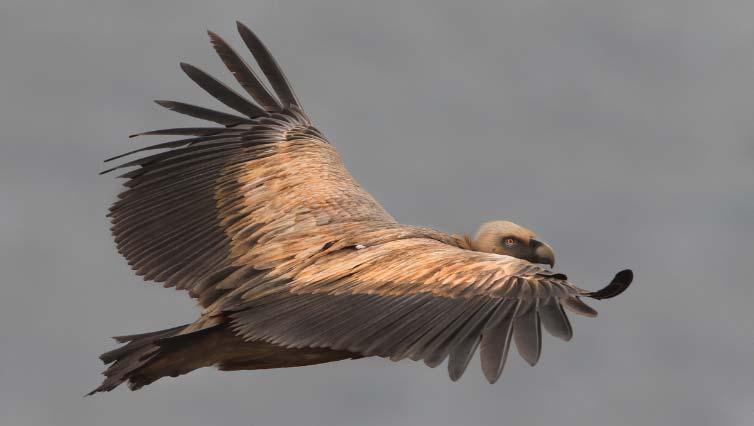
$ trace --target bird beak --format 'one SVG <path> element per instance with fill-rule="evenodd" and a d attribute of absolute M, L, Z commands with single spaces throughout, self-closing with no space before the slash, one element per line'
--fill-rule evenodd
<path fill-rule="evenodd" d="M 554 267 L 555 262 L 555 258 L 554 253 L 551 247 L 547 244 L 537 240 L 531 238 L 530 242 L 530 246 L 534 249 L 532 261 L 533 263 L 546 264 L 550 266 L 550 267 Z"/>

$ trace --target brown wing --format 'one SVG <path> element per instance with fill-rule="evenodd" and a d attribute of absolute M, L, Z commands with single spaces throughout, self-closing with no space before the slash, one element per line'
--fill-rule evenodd
<path fill-rule="evenodd" d="M 407 227 L 386 227 L 380 230 L 361 228 L 356 224 L 352 229 L 342 229 L 338 236 L 331 234 L 314 236 L 294 235 L 251 249 L 241 260 L 254 266 L 263 278 L 243 282 L 206 311 L 208 315 L 229 314 L 237 332 L 249 340 L 262 340 L 290 347 L 324 347 L 397 360 L 408 357 L 434 367 L 449 357 L 448 370 L 453 381 L 460 378 L 480 342 L 483 371 L 490 382 L 495 382 L 501 374 L 511 339 L 515 342 L 521 356 L 532 365 L 538 361 L 541 347 L 540 322 L 553 335 L 568 341 L 573 334 L 563 307 L 588 317 L 597 313 L 578 298 L 593 295 L 568 283 L 565 276 L 512 257 L 466 250 L 453 245 L 449 237 L 433 231 Z M 612 283 L 613 288 L 631 282 L 630 272 L 622 272 Z M 283 248 L 294 242 L 317 250 L 287 252 Z"/>
<path fill-rule="evenodd" d="M 244 275 L 237 261 L 248 249 L 269 239 L 296 231 L 312 232 L 325 225 L 368 221 L 378 224 L 394 224 L 393 218 L 351 178 L 336 151 L 310 122 L 274 59 L 251 31 L 239 23 L 239 32 L 272 85 L 277 98 L 269 93 L 250 67 L 217 35 L 209 33 L 215 49 L 236 78 L 257 103 L 247 99 L 197 68 L 187 64 L 180 64 L 188 76 L 214 97 L 243 115 L 235 115 L 174 101 L 157 101 L 160 105 L 184 114 L 218 123 L 225 127 L 201 127 L 159 130 L 145 133 L 151 135 L 185 135 L 194 137 L 159 144 L 116 157 L 159 149 L 164 151 L 122 164 L 109 171 L 126 167 L 135 168 L 125 174 L 127 190 L 120 194 L 109 214 L 117 247 L 138 274 L 169 287 L 184 289 L 206 306 L 227 290 L 228 282 Z"/>

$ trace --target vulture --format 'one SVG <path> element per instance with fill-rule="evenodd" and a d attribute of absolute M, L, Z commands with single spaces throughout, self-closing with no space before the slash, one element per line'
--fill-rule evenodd
<path fill-rule="evenodd" d="M 179 65 L 191 80 L 234 112 L 223 112 L 178 101 L 156 100 L 160 106 L 213 124 L 150 131 L 131 136 L 174 135 L 178 139 L 137 149 L 105 161 L 129 159 L 102 173 L 123 169 L 124 189 L 108 212 L 115 244 L 133 270 L 145 280 L 187 291 L 202 311 L 194 323 L 153 332 L 113 338 L 123 345 L 100 356 L 107 366 L 103 383 L 90 393 L 109 391 L 126 381 L 133 391 L 166 376 L 174 377 L 209 365 L 225 371 L 294 367 L 375 356 L 397 361 L 407 358 L 435 367 L 447 360 L 447 371 L 452 381 L 460 379 L 478 348 L 483 374 L 491 384 L 500 379 L 511 345 L 532 366 L 540 359 L 542 329 L 567 342 L 573 335 L 566 311 L 593 318 L 597 313 L 581 299 L 607 299 L 622 293 L 634 279 L 631 270 L 622 270 L 603 290 L 588 291 L 571 284 L 565 274 L 553 272 L 555 257 L 552 248 L 529 230 L 506 220 L 484 223 L 474 236 L 450 234 L 427 228 L 400 224 L 349 174 L 335 148 L 312 123 L 277 61 L 251 29 L 238 22 L 236 27 L 260 74 L 220 36 L 208 31 L 211 44 L 245 94 L 187 63 Z"/>

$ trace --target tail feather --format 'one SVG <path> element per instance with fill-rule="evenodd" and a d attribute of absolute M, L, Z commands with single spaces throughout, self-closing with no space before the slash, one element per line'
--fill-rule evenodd
<path fill-rule="evenodd" d="M 250 370 L 291 367 L 317 364 L 347 359 L 354 359 L 362 357 L 352 352 L 331 350 L 326 348 L 288 348 L 261 341 L 245 341 L 222 325 L 215 326 L 192 332 L 181 334 L 189 325 L 185 325 L 165 330 L 148 333 L 114 337 L 117 341 L 126 345 L 101 355 L 100 359 L 106 364 L 112 363 L 103 373 L 106 377 L 102 384 L 87 395 L 110 391 L 126 381 L 131 390 L 136 390 L 163 377 L 176 377 L 199 368 L 216 365 L 222 371 L 237 370 Z"/>
<path fill-rule="evenodd" d="M 122 383 L 135 377 L 134 373 L 142 367 L 155 356 L 159 349 L 155 342 L 160 339 L 168 338 L 181 332 L 188 324 L 160 331 L 147 333 L 113 337 L 117 342 L 126 344 L 118 348 L 102 354 L 99 358 L 106 364 L 113 363 L 103 373 L 106 377 L 102 384 L 86 395 L 91 395 L 98 392 L 110 391 Z"/>
<path fill-rule="evenodd" d="M 152 343 L 159 339 L 173 336 L 188 326 L 186 325 L 176 327 L 159 331 L 147 333 L 122 336 L 114 336 L 113 339 L 120 343 L 128 343 L 116 349 L 102 354 L 99 358 L 106 364 L 111 363 Z"/>

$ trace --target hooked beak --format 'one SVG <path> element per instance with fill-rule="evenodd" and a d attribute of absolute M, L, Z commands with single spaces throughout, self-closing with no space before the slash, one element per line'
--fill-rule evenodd
<path fill-rule="evenodd" d="M 530 242 L 530 246 L 533 250 L 532 261 L 533 263 L 546 264 L 553 268 L 555 263 L 555 258 L 554 253 L 551 247 L 547 244 L 537 240 L 531 238 Z"/>

